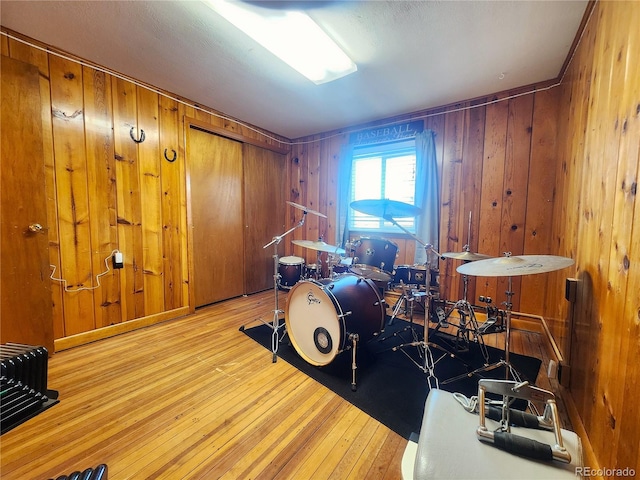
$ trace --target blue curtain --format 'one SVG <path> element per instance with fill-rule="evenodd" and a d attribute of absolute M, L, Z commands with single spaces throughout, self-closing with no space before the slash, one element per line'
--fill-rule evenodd
<path fill-rule="evenodd" d="M 349 220 L 352 177 L 352 164 L 353 148 L 352 143 L 341 147 L 338 170 L 338 183 L 337 214 L 336 245 L 344 248 L 345 244 L 349 241 Z"/>
<path fill-rule="evenodd" d="M 428 130 L 415 135 L 416 150 L 416 196 L 415 205 L 422 209 L 422 214 L 417 218 L 416 229 L 416 236 L 425 243 L 433 245 L 434 250 L 438 251 L 440 217 L 439 219 L 439 190 L 435 140 L 435 132 Z M 414 260 L 416 264 L 425 264 L 429 257 L 435 263 L 432 267 L 437 268 L 438 264 L 434 254 L 427 256 L 426 249 L 417 243 Z"/>

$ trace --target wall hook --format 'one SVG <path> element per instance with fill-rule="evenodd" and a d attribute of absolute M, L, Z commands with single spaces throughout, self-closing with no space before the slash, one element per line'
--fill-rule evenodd
<path fill-rule="evenodd" d="M 173 157 L 171 158 L 170 159 L 167 155 L 167 149 L 165 148 L 164 152 L 164 156 L 166 160 L 170 162 L 174 162 L 175 161 L 177 157 L 177 153 L 176 151 L 172 149 L 171 151 L 173 152 Z"/>
<path fill-rule="evenodd" d="M 130 136 L 134 142 L 139 144 L 140 143 L 144 142 L 145 138 L 145 135 L 144 130 L 140 129 L 140 138 L 138 139 L 137 140 L 134 136 L 134 128 L 136 128 L 132 126 L 130 130 Z"/>

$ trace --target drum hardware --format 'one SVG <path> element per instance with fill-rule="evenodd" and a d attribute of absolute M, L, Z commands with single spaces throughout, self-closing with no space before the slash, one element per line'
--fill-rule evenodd
<path fill-rule="evenodd" d="M 277 356 L 278 346 L 281 340 L 279 331 L 286 326 L 280 324 L 280 315 L 286 313 L 279 308 L 279 286 L 281 278 L 279 271 L 279 260 L 278 247 L 284 237 L 304 225 L 307 213 L 309 213 L 326 218 L 326 216 L 318 212 L 308 209 L 301 205 L 290 202 L 285 202 L 303 211 L 303 214 L 300 220 L 296 225 L 280 235 L 274 236 L 270 242 L 263 246 L 263 250 L 273 245 L 274 249 L 273 260 L 273 266 L 274 272 L 273 277 L 274 305 L 273 316 L 271 322 L 265 322 L 261 317 L 259 320 L 272 328 L 272 363 L 277 362 Z M 244 330 L 247 325 L 241 325 L 240 331 Z"/>
<path fill-rule="evenodd" d="M 504 358 L 493 364 L 486 365 L 467 374 L 451 378 L 443 382 L 443 384 L 452 382 L 461 378 L 468 377 L 505 366 L 505 380 L 512 378 L 518 382 L 522 381 L 520 375 L 510 362 L 510 346 L 511 326 L 512 298 L 514 294 L 512 290 L 512 276 L 517 276 L 550 272 L 569 267 L 575 263 L 571 258 L 547 255 L 532 255 L 512 256 L 510 252 L 505 252 L 503 257 L 481 260 L 464 264 L 458 267 L 457 271 L 463 275 L 482 276 L 508 276 L 508 288 L 506 292 L 507 299 L 504 303 L 505 307 L 505 337 Z"/>
<path fill-rule="evenodd" d="M 487 320 L 478 328 L 478 333 L 481 335 L 503 332 L 505 330 L 504 319 L 504 311 L 492 305 L 492 299 L 489 297 L 480 296 L 478 301 L 486 303 L 486 312 Z"/>
<path fill-rule="evenodd" d="M 485 362 L 484 365 L 488 365 L 489 361 L 489 355 L 483 339 L 479 332 L 480 327 L 475 314 L 474 308 L 467 299 L 468 291 L 468 276 L 463 274 L 463 298 L 454 303 L 452 307 L 445 315 L 443 320 L 439 320 L 436 332 L 441 328 L 451 325 L 457 328 L 455 343 L 455 349 L 457 352 L 468 351 L 471 339 L 478 344 Z M 492 258 L 479 254 L 471 254 L 468 244 L 464 246 L 462 255 L 448 253 L 444 253 L 441 258 L 467 258 L 469 263 L 474 256 Z M 452 323 L 448 320 L 452 313 L 457 310 L 459 320 L 457 324 Z"/>
<path fill-rule="evenodd" d="M 411 341 L 392 347 L 391 350 L 395 352 L 400 351 L 406 355 L 412 363 L 420 369 L 423 373 L 427 374 L 427 380 L 429 388 L 439 388 L 439 381 L 435 374 L 435 368 L 436 364 L 446 357 L 448 357 L 462 361 L 456 355 L 437 344 L 428 341 L 428 319 L 425 313 L 422 337 L 417 333 L 414 327 L 413 316 L 413 304 L 423 298 L 430 302 L 432 298 L 428 292 L 413 290 L 402 284 L 403 296 L 408 305 L 409 315 L 409 325 L 402 330 L 380 340 L 382 341 L 395 336 L 402 338 L 401 334 L 406 331 L 410 331 L 412 337 Z M 422 359 L 422 363 L 418 363 L 405 349 L 408 347 L 413 347 L 418 349 L 418 355 Z M 432 349 L 442 352 L 441 356 L 434 360 Z M 427 312 L 428 308 L 423 308 Z"/>
<path fill-rule="evenodd" d="M 485 364 L 489 364 L 489 354 L 483 339 L 480 333 L 480 326 L 477 320 L 473 306 L 466 300 L 467 292 L 467 286 L 468 280 L 466 276 L 463 276 L 464 286 L 464 295 L 462 299 L 455 302 L 449 312 L 444 314 L 444 319 L 439 322 L 435 330 L 437 333 L 442 327 L 452 326 L 457 329 L 455 341 L 455 351 L 460 352 L 465 352 L 469 350 L 470 341 L 473 341 L 479 345 Z M 449 319 L 451 315 L 455 310 L 458 314 L 458 323 L 452 323 Z"/>
<path fill-rule="evenodd" d="M 428 308 L 424 307 L 425 314 L 422 341 L 418 338 L 417 333 L 412 328 L 413 341 L 392 348 L 393 351 L 401 351 L 419 368 L 428 375 L 427 379 L 430 388 L 439 388 L 438 380 L 434 372 L 435 364 L 447 355 L 457 359 L 455 355 L 442 347 L 428 341 Z M 423 241 L 396 221 L 396 218 L 407 217 L 415 217 L 421 214 L 421 209 L 413 205 L 387 199 L 381 200 L 373 199 L 353 201 L 350 205 L 353 209 L 363 213 L 380 217 L 398 227 L 425 248 L 428 258 L 430 253 L 440 256 L 432 244 Z M 410 295 L 403 285 L 403 295 L 409 306 L 410 326 L 413 322 L 413 305 L 416 298 L 427 298 L 430 303 L 433 297 L 430 292 L 411 290 Z M 419 364 L 403 349 L 407 347 L 417 347 L 423 363 Z M 431 348 L 441 350 L 445 352 L 436 362 L 433 358 Z"/>

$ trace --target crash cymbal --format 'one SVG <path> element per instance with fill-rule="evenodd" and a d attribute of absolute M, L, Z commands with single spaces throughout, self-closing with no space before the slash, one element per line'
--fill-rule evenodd
<path fill-rule="evenodd" d="M 314 210 L 312 210 L 302 205 L 289 201 L 285 202 L 292 206 L 305 212 L 306 213 L 310 213 L 320 217 L 327 218 L 327 216 L 321 213 Z"/>
<path fill-rule="evenodd" d="M 475 261 L 489 259 L 493 257 L 487 255 L 465 251 L 461 252 L 447 252 L 440 255 L 443 257 L 460 260 L 467 261 Z"/>
<path fill-rule="evenodd" d="M 471 263 L 464 264 L 455 269 L 460 273 L 465 275 L 495 277 L 493 276 L 515 276 L 544 273 L 562 269 L 570 266 L 574 264 L 574 260 L 566 257 L 547 255 L 524 255 L 520 256 L 507 256 L 476 261 Z"/>
<path fill-rule="evenodd" d="M 397 201 L 386 199 L 367 199 L 354 201 L 350 204 L 351 208 L 359 212 L 378 217 L 385 218 L 415 217 L 421 214 L 421 209 L 413 205 Z"/>
<path fill-rule="evenodd" d="M 322 241 L 298 240 L 292 240 L 292 243 L 296 245 L 314 250 L 323 252 L 327 252 L 337 254 L 344 254 L 345 250 L 339 247 L 328 244 Z"/>

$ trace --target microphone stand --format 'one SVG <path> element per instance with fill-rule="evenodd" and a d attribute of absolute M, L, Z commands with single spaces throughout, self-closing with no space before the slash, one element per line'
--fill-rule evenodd
<path fill-rule="evenodd" d="M 260 318 L 259 320 L 272 328 L 272 340 L 271 344 L 273 357 L 272 358 L 272 363 L 276 363 L 277 359 L 277 353 L 280 339 L 278 331 L 284 324 L 280 326 L 280 315 L 285 313 L 279 307 L 279 285 L 281 277 L 279 273 L 279 264 L 278 245 L 281 243 L 282 239 L 295 230 L 303 226 L 307 215 L 307 210 L 303 210 L 303 215 L 298 224 L 280 235 L 273 237 L 272 241 L 263 246 L 263 250 L 273 245 L 274 249 L 273 261 L 274 269 L 273 279 L 274 283 L 274 304 L 273 317 L 271 322 L 266 322 Z M 239 330 L 244 331 L 244 324 Z"/>

